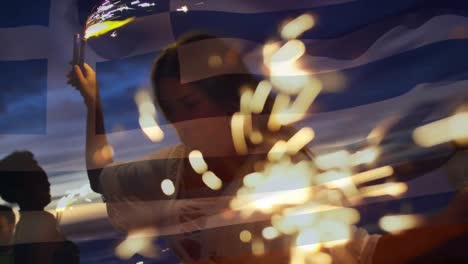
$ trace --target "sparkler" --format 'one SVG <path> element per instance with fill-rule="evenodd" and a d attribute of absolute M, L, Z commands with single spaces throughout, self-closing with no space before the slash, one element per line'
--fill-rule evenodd
<path fill-rule="evenodd" d="M 113 21 L 105 21 L 95 24 L 91 25 L 85 29 L 85 39 L 89 39 L 90 38 L 99 36 L 107 33 L 123 26 L 131 22 L 136 18 L 132 17 L 124 20 L 118 21 L 119 20 Z"/>
<path fill-rule="evenodd" d="M 343 150 L 315 157 L 312 161 L 292 162 L 293 158 L 315 138 L 315 131 L 311 128 L 302 128 L 291 138 L 278 140 L 271 148 L 263 165 L 243 178 L 243 186 L 238 190 L 237 195 L 231 202 L 231 208 L 241 212 L 241 216 L 246 217 L 257 211 L 271 215 L 271 225 L 262 230 L 262 237 L 267 240 L 286 235 L 293 236 L 296 244 L 291 246 L 291 263 L 303 263 L 310 260 L 320 263 L 331 263 L 331 256 L 318 251 L 324 247 L 331 247 L 345 243 L 351 236 L 351 226 L 359 220 L 359 214 L 356 210 L 345 207 L 343 200 L 357 201 L 363 197 L 386 195 L 400 195 L 407 191 L 407 185 L 400 183 L 390 183 L 359 188 L 361 184 L 391 176 L 394 169 L 388 165 L 366 171 L 357 171 L 356 167 L 365 164 L 369 165 L 377 159 L 380 153 L 377 147 L 381 140 L 369 142 L 375 145 L 353 153 Z M 272 132 L 279 132 L 282 127 L 301 121 L 322 89 L 322 82 L 310 76 L 310 72 L 301 68 L 300 60 L 306 51 L 305 44 L 297 38 L 315 25 L 315 20 L 313 16 L 305 14 L 290 21 L 281 28 L 281 36 L 286 42 L 270 42 L 263 46 L 263 61 L 269 73 L 268 79 L 260 82 L 255 90 L 247 89 L 242 90 L 239 112 L 234 114 L 231 120 L 232 138 L 237 154 L 248 154 L 247 137 L 254 145 L 265 142 L 262 130 L 254 129 L 252 114 L 262 114 L 268 95 L 275 93 L 276 98 L 266 127 Z M 88 18 L 84 40 L 75 47 L 82 47 L 85 39 L 103 35 L 134 21 L 135 17 L 127 15 L 139 9 L 151 8 L 157 4 L 153 2 L 129 1 L 111 1 L 107 0 Z M 459 131 L 466 127 L 467 117 L 462 114 L 446 121 L 417 129 L 413 135 L 416 142 L 424 147 L 468 136 Z M 149 94 L 139 93 L 135 98 L 140 114 L 139 122 L 144 133 L 153 141 L 161 141 L 165 135 L 156 122 L 157 113 Z M 122 258 L 129 258 L 136 253 L 154 256 L 154 250 L 149 239 L 130 240 L 142 232 L 129 232 L 128 238 L 116 248 L 116 254 Z M 192 151 L 189 156 L 190 163 L 195 172 L 200 175 L 205 185 L 213 190 L 219 190 L 224 184 L 208 167 L 200 151 Z M 243 243 L 251 243 L 253 255 L 265 254 L 265 242 L 245 229 L 238 236 Z M 381 219 L 381 226 L 386 230 L 395 230 L 416 225 L 415 218 L 385 218 Z M 457 132 L 449 133 L 451 137 L 441 136 L 429 143 L 427 139 L 434 129 L 440 131 L 440 124 Z M 161 182 L 162 193 L 171 196 L 176 192 L 173 181 L 166 179 Z M 223 63 L 222 58 L 217 56 L 211 56 L 208 61 L 209 66 L 216 68 Z M 70 205 L 74 201 L 72 196 L 62 201 L 58 212 Z M 371 135 L 381 138 L 381 131 L 377 129 Z M 177 11 L 188 12 L 188 6 L 181 6 Z M 81 55 L 74 50 L 74 60 Z M 115 31 L 110 35 L 115 38 Z"/>
<path fill-rule="evenodd" d="M 344 245 L 351 237 L 351 226 L 358 222 L 360 217 L 356 210 L 345 206 L 359 203 L 362 198 L 388 195 L 399 196 L 407 191 L 407 185 L 403 183 L 388 183 L 363 187 L 363 184 L 392 176 L 394 172 L 392 166 L 383 166 L 362 171 L 364 165 L 370 168 L 380 155 L 379 146 L 384 128 L 378 127 L 369 136 L 369 146 L 354 152 L 343 149 L 317 156 L 311 161 L 302 161 L 296 164 L 290 160 L 315 138 L 315 131 L 311 128 L 302 128 L 288 140 L 280 139 L 273 144 L 262 166 L 257 166 L 254 173 L 247 174 L 243 180 L 243 186 L 237 191 L 237 195 L 231 202 L 231 209 L 240 211 L 242 217 L 248 217 L 255 211 L 271 215 L 271 226 L 263 228 L 262 235 L 266 240 L 285 235 L 295 237 L 296 245 L 291 245 L 291 256 L 290 263 L 304 263 L 308 261 L 322 263 L 332 263 L 331 257 L 319 249 Z M 243 116 L 262 113 L 266 99 L 273 89 L 277 93 L 268 121 L 267 128 L 272 132 L 280 131 L 281 127 L 295 123 L 303 119 L 316 98 L 322 90 L 322 82 L 309 76 L 308 72 L 301 69 L 299 61 L 305 52 L 305 44 L 296 38 L 314 25 L 314 18 L 309 15 L 303 15 L 286 24 L 281 31 L 282 38 L 288 40 L 283 46 L 278 42 L 270 42 L 263 46 L 263 61 L 270 74 L 268 80 L 261 81 L 253 93 L 245 92 L 241 95 L 240 112 L 233 115 L 232 121 L 233 141 L 239 154 L 247 152 L 243 125 L 247 123 Z M 264 243 L 255 238 L 252 242 L 252 254 L 263 255 Z M 242 242 L 251 241 L 252 235 L 243 231 L 240 235 Z M 392 223 L 392 219 L 384 218 L 382 222 L 386 229 Z M 405 220 L 401 226 L 410 227 L 416 221 Z M 260 131 L 251 131 L 250 137 L 252 142 L 253 134 L 262 135 Z M 457 131 L 459 131 L 461 118 L 457 117 L 458 124 Z M 460 131 L 456 137 L 461 138 Z M 414 131 L 419 135 L 424 133 Z M 288 79 L 283 76 L 294 77 Z"/>
<path fill-rule="evenodd" d="M 118 28 L 122 27 L 135 20 L 136 16 L 138 16 L 143 10 L 145 14 L 151 13 L 156 6 L 157 6 L 155 1 L 125 0 L 107 0 L 95 8 L 93 13 L 88 18 L 84 32 L 84 37 L 86 40 L 93 37 L 97 37 L 108 33 Z M 111 37 L 116 37 L 115 30 L 111 35 Z"/>
<path fill-rule="evenodd" d="M 78 65 L 83 68 L 84 61 L 86 42 L 85 38 L 84 38 L 80 35 L 82 34 L 77 33 L 74 35 L 73 48 L 73 56 L 72 65 Z"/>

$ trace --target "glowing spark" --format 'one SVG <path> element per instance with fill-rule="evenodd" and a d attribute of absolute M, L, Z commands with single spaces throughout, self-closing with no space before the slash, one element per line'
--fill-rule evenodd
<path fill-rule="evenodd" d="M 386 184 L 382 184 L 366 187 L 360 188 L 360 192 L 361 192 L 363 196 L 371 197 L 388 195 L 395 196 L 399 196 L 405 193 L 408 189 L 407 185 L 404 183 L 384 183 Z"/>
<path fill-rule="evenodd" d="M 201 174 L 202 174 L 208 170 L 208 166 L 205 161 L 201 152 L 197 150 L 194 150 L 189 153 L 189 162 L 196 173 Z"/>
<path fill-rule="evenodd" d="M 172 181 L 168 179 L 166 179 L 161 182 L 161 188 L 163 192 L 165 195 L 170 196 L 174 194 L 175 192 L 175 187 Z"/>
<path fill-rule="evenodd" d="M 274 53 L 281 47 L 279 43 L 277 42 L 271 42 L 264 45 L 262 50 L 263 60 L 265 65 L 270 68 L 271 66 L 271 58 Z"/>
<path fill-rule="evenodd" d="M 416 128 L 413 133 L 413 139 L 415 142 L 417 144 L 424 147 L 430 147 L 447 142 L 454 141 L 461 141 L 468 139 L 468 112 L 462 112 L 447 118 L 439 120 L 429 124 Z"/>
<path fill-rule="evenodd" d="M 285 110 L 288 106 L 290 101 L 290 97 L 287 95 L 282 94 L 278 94 L 276 97 L 268 122 L 267 126 L 270 131 L 277 131 L 281 128 L 281 124 L 278 119 L 281 119 L 280 114 L 280 112 Z"/>
<path fill-rule="evenodd" d="M 140 105 L 145 104 L 152 104 L 152 98 L 149 92 L 150 91 L 148 91 L 144 89 L 140 89 L 136 94 L 134 99 L 136 104 L 139 106 L 140 114 L 148 113 L 149 114 L 153 114 L 153 112 L 156 112 L 151 110 L 153 109 L 145 108 L 140 109 Z M 144 109 L 149 110 L 151 111 L 143 111 L 141 110 L 146 110 Z M 154 105 L 153 108 L 154 110 Z"/>
<path fill-rule="evenodd" d="M 305 203 L 312 196 L 310 188 L 304 188 L 304 186 L 310 186 L 310 175 L 314 175 L 308 162 L 302 161 L 294 165 L 288 159 L 283 159 L 279 162 L 273 163 L 269 163 L 260 174 L 249 174 L 245 179 L 246 186 L 238 190 L 238 195 L 231 205 L 234 210 L 239 210 L 241 207 L 247 211 L 254 211 L 258 210 L 265 213 L 271 213 L 274 208 L 287 205 L 297 205 Z"/>
<path fill-rule="evenodd" d="M 375 180 L 391 176 L 394 172 L 393 168 L 390 166 L 384 166 L 378 168 L 367 171 L 353 175 L 352 177 L 352 181 L 357 185 Z"/>
<path fill-rule="evenodd" d="M 188 12 L 188 8 L 185 4 L 184 6 L 182 6 L 175 11 L 177 11 L 187 13 Z"/>
<path fill-rule="evenodd" d="M 135 101 L 138 107 L 139 113 L 140 114 L 139 121 L 140 126 L 145 134 L 151 141 L 156 142 L 161 141 L 164 137 L 164 133 L 159 126 L 156 121 L 157 116 L 156 109 L 152 101 L 150 94 L 145 90 L 139 90 L 135 96 Z"/>
<path fill-rule="evenodd" d="M 129 259 L 136 254 L 139 254 L 146 257 L 151 258 L 155 258 L 159 255 L 153 243 L 153 237 L 157 235 L 157 230 L 150 228 L 147 229 L 144 229 L 132 231 L 128 234 L 126 239 L 118 245 L 115 249 L 115 253 L 119 258 L 124 259 Z"/>
<path fill-rule="evenodd" d="M 294 62 L 298 59 L 304 55 L 306 49 L 304 44 L 302 41 L 298 40 L 291 40 L 286 43 L 276 52 L 272 55 L 271 59 L 271 63 L 275 65 L 276 64 L 289 64 Z"/>
<path fill-rule="evenodd" d="M 158 142 L 162 140 L 164 137 L 164 133 L 159 126 L 156 121 L 152 117 L 148 116 L 141 116 L 139 119 L 139 123 L 142 129 L 145 134 L 150 140 L 154 142 Z"/>
<path fill-rule="evenodd" d="M 242 242 L 247 243 L 251 241 L 252 237 L 251 233 L 247 230 L 242 230 L 244 231 L 241 231 L 239 235 L 240 239 Z"/>
<path fill-rule="evenodd" d="M 271 227 L 267 227 L 262 230 L 262 235 L 265 239 L 270 240 L 275 238 L 279 236 L 279 232 L 275 228 L 270 226 Z"/>
<path fill-rule="evenodd" d="M 202 176 L 202 179 L 206 186 L 207 185 L 210 189 L 214 190 L 218 190 L 222 188 L 222 183 L 221 179 L 217 177 L 214 173 L 210 171 L 206 171 Z"/>
<path fill-rule="evenodd" d="M 240 106 L 240 112 L 244 114 L 248 114 L 251 112 L 250 109 L 250 104 L 252 100 L 253 95 L 253 91 L 252 90 L 248 88 L 243 88 L 245 89 L 241 89 Z"/>
<path fill-rule="evenodd" d="M 310 29 L 314 26 L 315 22 L 314 17 L 308 14 L 304 14 L 296 18 L 288 23 L 282 28 L 281 32 L 281 36 L 285 39 L 293 39 L 298 37 L 306 31 Z"/>
<path fill-rule="evenodd" d="M 254 144 L 261 144 L 263 141 L 263 136 L 261 132 L 256 130 L 255 130 L 251 132 L 249 136 L 250 141 Z"/>
<path fill-rule="evenodd" d="M 329 170 L 335 168 L 343 168 L 348 166 L 350 162 L 350 154 L 349 152 L 344 150 L 340 150 L 340 151 L 325 154 L 317 156 L 314 161 L 318 168 L 319 168 L 323 170 Z"/>
<path fill-rule="evenodd" d="M 114 38 L 117 37 L 117 31 L 114 31 L 113 34 L 112 32 L 110 36 Z"/>
<path fill-rule="evenodd" d="M 281 115 L 279 120 L 282 125 L 288 125 L 303 119 L 309 108 L 312 104 L 315 99 L 318 95 L 321 89 L 321 84 L 318 80 L 314 80 L 310 79 L 310 84 L 304 87 L 298 95 L 295 100 L 292 104 L 290 108 L 285 110 Z"/>
<path fill-rule="evenodd" d="M 155 3 L 150 3 L 152 4 L 148 3 L 142 3 L 138 5 L 141 7 L 146 7 L 155 6 Z"/>
<path fill-rule="evenodd" d="M 85 34 L 85 39 L 88 39 L 92 37 L 96 37 L 107 33 L 111 31 L 121 27 L 131 22 L 136 18 L 132 17 L 121 21 L 106 21 L 92 25 L 86 29 Z"/>
<path fill-rule="evenodd" d="M 286 152 L 287 150 L 287 144 L 285 141 L 281 140 L 277 142 L 276 142 L 269 152 L 268 153 L 268 157 L 269 161 L 273 162 L 278 161 L 281 159 Z"/>
<path fill-rule="evenodd" d="M 379 150 L 375 147 L 370 147 L 352 154 L 351 159 L 351 165 L 356 166 L 362 164 L 369 164 L 375 161 L 377 158 L 379 154 Z"/>
<path fill-rule="evenodd" d="M 114 4 L 108 4 L 110 5 L 105 5 L 98 7 L 97 11 L 100 12 L 106 11 L 114 7 Z"/>
<path fill-rule="evenodd" d="M 265 247 L 263 241 L 262 241 L 258 239 L 254 239 L 252 243 L 252 251 L 253 255 L 258 256 L 264 255 L 265 253 Z"/>
<path fill-rule="evenodd" d="M 357 195 L 358 191 L 355 184 L 350 176 L 350 171 L 341 171 L 329 170 L 317 176 L 317 183 L 321 184 L 330 188 L 340 189 L 343 193 L 349 196 Z"/>
<path fill-rule="evenodd" d="M 147 102 L 143 102 L 137 106 L 139 107 L 138 108 L 140 115 L 148 115 L 154 117 L 156 116 L 156 109 L 153 103 L 149 101 L 145 101 Z"/>
<path fill-rule="evenodd" d="M 313 129 L 307 127 L 303 127 L 305 128 L 300 129 L 295 135 L 288 140 L 287 145 L 287 152 L 289 155 L 293 155 L 306 146 L 315 136 Z"/>
<path fill-rule="evenodd" d="M 250 109 L 252 113 L 256 113 L 258 114 L 262 112 L 267 99 L 270 93 L 272 88 L 271 84 L 267 81 L 266 82 L 265 80 L 260 82 L 255 90 L 255 92 L 252 97 L 250 101 Z"/>
<path fill-rule="evenodd" d="M 244 129 L 245 125 L 245 116 L 241 113 L 236 113 L 232 116 L 231 123 L 231 132 L 234 146 L 238 154 L 246 154 L 248 149 L 247 146 L 245 139 Z"/>
<path fill-rule="evenodd" d="M 390 216 L 385 216 L 380 219 L 379 221 L 379 225 L 382 230 L 393 233 L 393 232 L 397 232 L 417 227 L 418 225 L 422 224 L 423 220 L 422 216 L 416 215 L 388 215 Z"/>
<path fill-rule="evenodd" d="M 260 185 L 265 179 L 265 178 L 263 174 L 258 172 L 254 172 L 254 173 L 249 174 L 244 177 L 243 182 L 245 186 L 253 188 Z"/>
<path fill-rule="evenodd" d="M 132 0 L 131 5 L 135 5 L 140 3 L 140 1 L 138 0 L 134 1 L 133 2 Z"/>

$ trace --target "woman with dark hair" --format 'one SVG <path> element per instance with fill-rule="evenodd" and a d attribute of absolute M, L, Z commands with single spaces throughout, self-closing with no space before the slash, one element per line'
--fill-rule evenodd
<path fill-rule="evenodd" d="M 0 197 L 7 202 L 18 204 L 20 211 L 20 219 L 16 226 L 14 238 L 14 263 L 19 263 L 23 264 L 30 263 L 79 263 L 78 250 L 75 245 L 67 241 L 57 228 L 57 223 L 54 216 L 43 209 L 51 202 L 50 189 L 50 185 L 45 171 L 39 166 L 32 153 L 27 151 L 21 151 L 12 153 L 0 161 Z"/>
<path fill-rule="evenodd" d="M 115 227 L 126 232 L 150 226 L 170 231 L 173 235 L 167 237 L 174 252 L 185 263 L 287 263 L 290 242 L 287 238 L 266 242 L 267 253 L 261 257 L 252 256 L 250 243 L 239 242 L 239 234 L 244 228 L 259 234 L 269 221 L 254 221 L 247 223 L 228 224 L 229 218 L 225 219 L 226 223 L 210 223 L 209 216 L 221 215 L 228 211 L 230 200 L 242 184 L 242 177 L 253 171 L 256 161 L 263 160 L 272 143 L 281 138 L 289 138 L 294 129 L 287 127 L 272 136 L 265 131 L 266 144 L 251 148 L 252 152 L 245 155 L 237 154 L 232 141 L 230 123 L 231 115 L 239 111 L 240 88 L 246 86 L 255 87 L 258 82 L 254 76 L 248 73 L 239 53 L 220 40 L 208 35 L 197 34 L 183 39 L 167 48 L 155 62 L 151 77 L 156 102 L 162 112 L 180 137 L 181 145 L 168 147 L 140 160 L 127 163 L 113 163 L 112 159 L 95 159 L 95 154 L 108 144 L 104 131 L 103 116 L 95 73 L 86 63 L 83 71 L 76 65 L 70 81 L 81 93 L 88 108 L 86 157 L 89 179 L 93 190 L 102 194 L 107 203 L 110 220 Z M 409 236 L 391 236 L 381 244 L 377 235 L 370 236 L 363 230 L 353 233 L 353 239 L 345 249 L 350 252 L 344 254 L 331 252 L 335 262 L 358 263 L 371 263 L 377 246 L 379 250 L 378 257 L 396 260 L 407 260 L 429 248 L 423 246 L 412 251 L 402 250 L 389 255 L 385 242 L 390 245 L 408 240 Z M 222 180 L 223 184 L 219 190 L 210 190 L 190 166 L 187 157 L 191 150 L 201 150 L 210 169 Z M 161 191 L 161 181 L 171 179 L 175 186 L 175 192 L 168 197 Z M 448 238 L 443 236 L 427 239 L 427 231 L 422 237 L 428 241 L 429 246 Z M 294 159 L 311 159 L 311 154 L 304 148 Z M 267 99 L 263 114 L 271 113 L 272 99 Z M 267 121 L 260 116 L 255 123 L 264 125 Z M 349 259 L 342 259 L 343 254 Z"/>

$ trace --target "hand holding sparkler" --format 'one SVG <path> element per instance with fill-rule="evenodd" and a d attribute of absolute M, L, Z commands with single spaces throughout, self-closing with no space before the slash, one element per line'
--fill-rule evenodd
<path fill-rule="evenodd" d="M 97 83 L 96 74 L 94 70 L 85 62 L 82 69 L 77 65 L 73 65 L 73 70 L 67 75 L 68 79 L 68 84 L 72 85 L 79 91 L 88 107 L 96 103 L 98 96 L 98 87 Z"/>

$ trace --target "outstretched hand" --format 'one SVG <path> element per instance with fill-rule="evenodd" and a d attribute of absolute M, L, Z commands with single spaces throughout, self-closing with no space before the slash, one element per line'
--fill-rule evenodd
<path fill-rule="evenodd" d="M 85 63 L 82 68 L 77 65 L 74 65 L 72 71 L 69 72 L 67 76 L 69 78 L 67 83 L 75 87 L 79 91 L 88 107 L 93 105 L 97 102 L 98 96 L 98 88 L 95 71 L 87 64 Z"/>

